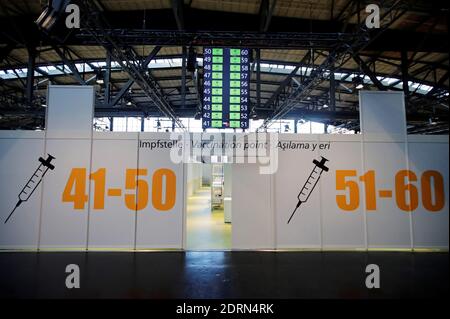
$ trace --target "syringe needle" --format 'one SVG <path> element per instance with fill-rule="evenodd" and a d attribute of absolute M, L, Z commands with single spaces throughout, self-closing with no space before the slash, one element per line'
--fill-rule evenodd
<path fill-rule="evenodd" d="M 17 206 L 18 208 L 23 201 L 21 200 L 19 200 L 14 208 L 5 221 L 4 224 L 6 224 L 13 214 L 17 208 Z"/>
<path fill-rule="evenodd" d="M 296 206 L 296 207 L 292 213 L 287 223 L 288 225 L 289 223 L 293 217 L 295 213 L 300 206 L 301 205 L 301 201 L 299 201 Z"/>

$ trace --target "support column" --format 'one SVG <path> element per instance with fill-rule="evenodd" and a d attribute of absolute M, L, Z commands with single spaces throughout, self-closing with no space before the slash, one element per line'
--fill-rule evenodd
<path fill-rule="evenodd" d="M 34 82 L 34 75 L 35 65 L 36 49 L 33 47 L 29 47 L 28 50 L 28 58 L 27 73 L 26 92 L 26 96 L 27 104 L 31 107 L 33 102 Z"/>
<path fill-rule="evenodd" d="M 336 110 L 336 101 L 335 97 L 336 93 L 336 89 L 335 72 L 334 65 L 333 65 L 331 70 L 330 77 L 330 85 L 329 98 L 330 108 L 334 113 Z"/>
<path fill-rule="evenodd" d="M 401 62 L 402 82 L 403 86 L 402 86 L 405 98 L 405 107 L 407 111 L 408 109 L 408 98 L 409 94 L 408 75 L 408 65 L 409 67 L 408 56 L 407 51 L 403 50 L 401 52 Z"/>
<path fill-rule="evenodd" d="M 183 45 L 182 52 L 182 72 L 181 91 L 181 108 L 185 108 L 186 94 L 186 80 L 187 66 L 186 68 L 187 60 L 187 48 L 184 46 Z"/>
<path fill-rule="evenodd" d="M 111 57 L 109 53 L 110 52 L 107 52 L 106 59 L 106 68 L 104 76 L 105 92 L 104 100 L 104 104 L 109 105 L 111 100 L 111 82 L 110 84 L 111 76 Z"/>
<path fill-rule="evenodd" d="M 261 59 L 260 52 L 260 48 L 256 49 L 256 73 L 257 81 L 256 85 L 257 101 L 257 108 L 259 109 L 261 106 L 261 65 L 260 61 Z"/>

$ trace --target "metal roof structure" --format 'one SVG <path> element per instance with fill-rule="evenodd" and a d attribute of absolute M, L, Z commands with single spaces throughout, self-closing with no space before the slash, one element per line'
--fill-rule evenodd
<path fill-rule="evenodd" d="M 64 24 L 65 12 L 59 12 L 59 19 L 51 30 L 45 31 L 34 22 L 49 3 L 43 0 L 0 0 L 0 129 L 31 129 L 42 126 L 46 102 L 46 89 L 49 84 L 66 84 L 97 85 L 96 112 L 97 117 L 131 116 L 160 116 L 173 118 L 198 116 L 201 109 L 202 63 L 202 46 L 245 47 L 253 49 L 251 84 L 252 115 L 254 119 L 265 119 L 262 129 L 278 118 L 306 119 L 358 130 L 358 88 L 369 90 L 396 90 L 405 92 L 409 132 L 421 134 L 448 134 L 449 88 L 448 3 L 443 1 L 271 0 L 189 0 L 87 0 L 71 1 L 81 7 L 81 29 L 67 29 Z M 366 6 L 372 2 L 380 6 L 381 25 L 379 29 L 365 29 Z M 53 0 L 49 7 L 70 2 Z"/>

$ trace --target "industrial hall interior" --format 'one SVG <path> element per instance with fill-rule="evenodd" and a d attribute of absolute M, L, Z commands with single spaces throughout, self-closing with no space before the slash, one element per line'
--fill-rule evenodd
<path fill-rule="evenodd" d="M 32 299 L 109 299 L 186 300 L 175 314 L 218 315 L 219 305 L 195 307 L 188 299 L 223 300 L 225 314 L 245 315 L 273 311 L 269 304 L 253 309 L 249 303 L 237 308 L 231 300 L 440 298 L 448 295 L 449 198 L 449 82 L 448 1 L 413 0 L 0 0 L 0 301 Z M 291 304 L 287 303 L 275 308 L 281 311 Z"/>

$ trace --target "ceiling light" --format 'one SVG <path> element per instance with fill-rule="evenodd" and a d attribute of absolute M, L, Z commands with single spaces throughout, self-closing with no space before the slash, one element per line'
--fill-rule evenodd
<path fill-rule="evenodd" d="M 357 88 L 358 90 L 364 88 L 363 84 L 359 84 L 356 86 L 356 90 Z"/>
<path fill-rule="evenodd" d="M 324 103 L 323 108 L 328 108 L 329 107 L 326 103 L 325 105 Z"/>
<path fill-rule="evenodd" d="M 40 29 L 46 32 L 49 32 L 61 17 L 63 12 L 68 4 L 69 4 L 70 0 L 55 0 L 49 2 L 49 5 L 45 6 L 43 11 L 35 22 Z"/>

